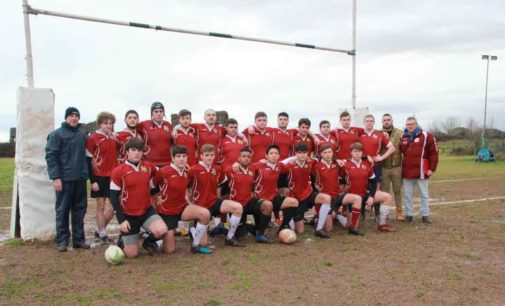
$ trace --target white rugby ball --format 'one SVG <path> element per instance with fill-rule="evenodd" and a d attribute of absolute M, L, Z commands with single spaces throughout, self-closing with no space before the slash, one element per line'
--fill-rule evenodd
<path fill-rule="evenodd" d="M 122 263 L 125 257 L 125 255 L 121 248 L 118 248 L 120 247 L 114 245 L 110 245 L 106 250 L 104 255 L 107 262 L 113 265 L 118 265 Z"/>
<path fill-rule="evenodd" d="M 280 239 L 281 243 L 286 244 L 290 244 L 294 243 L 297 239 L 297 237 L 296 233 L 292 230 L 288 228 L 281 230 L 278 235 L 279 239 Z"/>

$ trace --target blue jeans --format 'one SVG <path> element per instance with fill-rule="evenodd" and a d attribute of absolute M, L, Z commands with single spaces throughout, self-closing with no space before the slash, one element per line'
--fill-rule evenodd
<path fill-rule="evenodd" d="M 81 180 L 79 181 L 62 182 L 62 192 L 56 192 L 56 203 L 55 207 L 56 215 L 56 243 L 59 245 L 63 244 L 68 245 L 70 240 L 69 221 L 69 215 L 71 215 L 72 229 L 72 240 L 74 245 L 80 245 L 85 243 L 84 226 L 84 219 L 87 209 L 87 197 L 86 180 Z"/>
<path fill-rule="evenodd" d="M 406 216 L 413 216 L 413 193 L 416 186 L 418 187 L 420 196 L 421 216 L 429 216 L 430 212 L 429 207 L 429 197 L 428 180 L 420 179 L 407 179 L 403 178 L 403 183 L 405 202 L 404 200 L 405 206 L 405 212 Z"/>

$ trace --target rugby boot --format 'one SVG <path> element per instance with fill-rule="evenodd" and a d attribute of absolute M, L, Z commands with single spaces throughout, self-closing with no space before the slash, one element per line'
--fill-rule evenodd
<path fill-rule="evenodd" d="M 324 229 L 320 229 L 322 230 L 316 230 L 315 232 L 315 236 L 322 238 L 326 238 L 324 239 L 330 238 L 329 232 L 328 234 Z"/>
<path fill-rule="evenodd" d="M 364 236 L 364 234 L 362 232 L 355 228 L 350 228 L 348 231 L 349 234 L 352 235 L 360 236 Z"/>
<path fill-rule="evenodd" d="M 234 237 L 230 238 L 232 239 L 225 239 L 225 244 L 226 246 L 239 247 L 245 247 L 245 244 L 240 241 Z"/>

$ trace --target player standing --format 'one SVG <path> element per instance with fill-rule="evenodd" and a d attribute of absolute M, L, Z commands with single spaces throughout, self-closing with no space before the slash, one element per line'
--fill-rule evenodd
<path fill-rule="evenodd" d="M 106 229 L 107 224 L 111 221 L 114 215 L 112 208 L 107 204 L 107 200 L 110 196 L 110 177 L 113 170 L 117 164 L 118 147 L 120 146 L 118 141 L 113 133 L 113 129 L 115 121 L 115 117 L 112 113 L 106 112 L 99 112 L 96 122 L 99 129 L 87 139 L 86 152 L 89 167 L 91 188 L 91 197 L 96 199 L 96 219 L 97 229 L 94 236 L 104 244 L 110 243 Z"/>
<path fill-rule="evenodd" d="M 126 127 L 124 130 L 117 133 L 117 139 L 120 145 L 118 156 L 118 164 L 123 163 L 126 159 L 126 155 L 125 144 L 132 138 L 137 138 L 141 139 L 141 136 L 137 130 L 137 126 L 139 122 L 139 116 L 136 110 L 128 110 L 125 115 L 124 120 Z"/>
<path fill-rule="evenodd" d="M 180 145 L 184 146 L 187 150 L 187 164 L 190 166 L 196 165 L 198 156 L 197 151 L 197 133 L 195 128 L 191 124 L 192 119 L 192 115 L 190 111 L 186 109 L 179 110 L 179 123 L 178 128 L 174 128 L 174 132 L 176 135 L 173 140 L 173 145 Z"/>
<path fill-rule="evenodd" d="M 164 120 L 165 114 L 165 108 L 161 102 L 154 102 L 151 106 L 151 119 L 139 123 L 138 128 L 144 139 L 146 149 L 145 152 L 145 159 L 150 162 L 155 166 L 159 168 L 170 164 L 171 160 L 170 149 L 172 142 L 172 126 L 168 121 Z"/>

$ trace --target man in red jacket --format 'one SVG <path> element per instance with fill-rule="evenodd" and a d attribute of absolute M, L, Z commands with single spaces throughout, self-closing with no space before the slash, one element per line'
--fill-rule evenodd
<path fill-rule="evenodd" d="M 403 154 L 402 173 L 405 201 L 406 222 L 411 222 L 413 218 L 413 192 L 416 185 L 419 190 L 421 202 L 421 208 L 422 222 L 430 225 L 429 214 L 429 200 L 428 181 L 429 177 L 433 175 L 436 170 L 438 162 L 438 147 L 434 136 L 430 133 L 425 131 L 419 126 L 415 117 L 408 117 L 406 121 L 406 128 L 402 136 L 400 143 L 400 149 Z"/>

